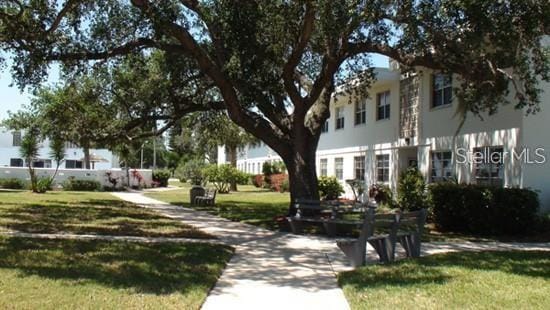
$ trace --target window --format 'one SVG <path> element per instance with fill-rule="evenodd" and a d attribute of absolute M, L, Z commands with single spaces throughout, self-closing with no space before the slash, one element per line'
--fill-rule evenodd
<path fill-rule="evenodd" d="M 354 178 L 360 180 L 365 180 L 365 157 L 363 156 L 357 156 L 359 157 L 354 157 L 354 167 L 355 171 Z"/>
<path fill-rule="evenodd" d="M 78 148 L 78 145 L 76 143 L 70 142 L 65 142 L 65 148 L 67 149 L 74 148 Z"/>
<path fill-rule="evenodd" d="M 79 160 L 67 160 L 66 159 L 65 164 L 66 169 L 83 169 L 83 162 Z"/>
<path fill-rule="evenodd" d="M 365 124 L 366 120 L 366 101 L 364 100 L 362 100 L 355 103 L 355 125 L 358 125 Z"/>
<path fill-rule="evenodd" d="M 478 184 L 494 186 L 504 186 L 504 172 L 504 155 L 502 147 L 485 147 L 481 148 L 474 148 L 473 161 L 475 169 L 475 177 Z"/>
<path fill-rule="evenodd" d="M 335 177 L 340 180 L 343 180 L 343 158 L 335 158 Z"/>
<path fill-rule="evenodd" d="M 377 120 L 382 120 L 391 118 L 390 117 L 390 91 L 388 91 L 381 93 L 377 94 Z"/>
<path fill-rule="evenodd" d="M 344 107 L 340 107 L 336 108 L 336 129 L 343 129 L 345 124 Z"/>
<path fill-rule="evenodd" d="M 19 158 L 11 158 L 10 161 L 10 166 L 13 167 L 22 167 L 24 166 L 24 162 L 23 159 Z"/>
<path fill-rule="evenodd" d="M 13 137 L 12 142 L 12 146 L 16 146 L 17 147 L 21 146 L 22 135 L 20 131 L 14 131 L 12 134 Z"/>
<path fill-rule="evenodd" d="M 320 176 L 327 176 L 327 174 L 328 168 L 327 170 L 328 163 L 327 159 L 320 159 Z"/>
<path fill-rule="evenodd" d="M 35 168 L 51 168 L 52 166 L 52 161 L 49 159 L 39 159 L 33 161 L 32 166 Z"/>
<path fill-rule="evenodd" d="M 329 131 L 329 122 L 330 121 L 326 120 L 321 129 L 321 133 L 325 133 Z"/>
<path fill-rule="evenodd" d="M 439 74 L 433 75 L 433 94 L 432 107 L 436 107 L 443 106 L 451 104 L 452 96 L 452 77 L 449 75 Z"/>
<path fill-rule="evenodd" d="M 389 180 L 389 171 L 390 173 L 389 164 L 389 154 L 385 154 L 381 155 L 377 155 L 376 158 L 377 177 L 377 181 L 380 182 L 388 182 Z"/>
<path fill-rule="evenodd" d="M 453 172 L 452 163 L 452 151 L 435 151 L 431 153 L 431 182 L 439 182 L 449 180 L 452 176 Z"/>

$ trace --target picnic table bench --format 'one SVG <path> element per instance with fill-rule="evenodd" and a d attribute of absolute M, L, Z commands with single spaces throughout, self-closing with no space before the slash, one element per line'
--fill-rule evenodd
<path fill-rule="evenodd" d="M 360 226 L 360 222 L 351 220 L 344 219 L 344 215 L 355 214 L 363 215 L 368 207 L 368 205 L 363 203 L 343 204 L 338 201 L 324 201 L 314 200 L 296 199 L 295 206 L 297 212 L 295 216 L 287 217 L 290 226 L 293 233 L 298 234 L 303 233 L 304 223 L 317 224 L 321 224 L 328 236 L 333 237 L 337 235 L 337 227 L 342 224 L 347 225 L 355 225 Z"/>
<path fill-rule="evenodd" d="M 368 242 L 374 248 L 378 255 L 380 262 L 388 262 L 394 260 L 396 243 L 399 242 L 405 250 L 407 257 L 420 257 L 421 237 L 427 213 L 425 209 L 418 211 L 402 213 L 401 212 L 390 214 L 375 214 L 374 210 L 371 209 L 366 212 L 361 228 L 359 236 L 356 240 L 346 240 L 337 242 L 338 246 L 350 260 L 353 267 L 364 265 L 366 261 L 366 248 Z M 357 223 L 352 224 L 357 226 Z"/>
<path fill-rule="evenodd" d="M 194 202 L 195 205 L 214 205 L 217 192 L 217 190 L 215 189 L 207 189 L 204 195 L 205 196 L 196 196 Z"/>

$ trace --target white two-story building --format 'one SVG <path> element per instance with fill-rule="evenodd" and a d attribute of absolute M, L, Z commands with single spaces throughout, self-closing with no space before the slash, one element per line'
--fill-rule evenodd
<path fill-rule="evenodd" d="M 0 167 L 25 167 L 26 163 L 20 154 L 20 148 L 22 137 L 22 132 L 10 130 L 4 128 L 0 128 Z M 104 170 L 119 167 L 118 158 L 110 151 L 106 149 L 91 149 L 90 153 L 93 160 L 93 170 Z M 65 158 L 60 167 L 62 169 L 85 169 L 84 158 L 84 154 L 83 150 L 73 143 L 66 143 Z M 40 143 L 39 156 L 33 163 L 33 166 L 37 168 L 55 168 L 56 164 L 51 158 L 50 154 L 49 141 L 47 140 Z"/>
<path fill-rule="evenodd" d="M 458 86 L 455 78 L 427 70 L 418 70 L 416 74 L 402 75 L 396 65 L 392 64 L 391 68 L 377 68 L 377 80 L 369 90 L 369 98 L 349 98 L 344 94 L 336 94 L 331 105 L 331 116 L 324 127 L 317 152 L 317 172 L 319 176 L 335 176 L 343 183 L 348 195 L 352 192 L 344 181 L 348 179 L 363 179 L 368 186 L 375 183 L 387 183 L 394 191 L 397 187 L 399 174 L 411 166 L 417 166 L 429 183 L 450 179 L 465 182 L 510 187 L 528 187 L 538 190 L 542 208 L 550 211 L 550 87 L 547 83 L 541 84 L 543 91 L 541 103 L 542 111 L 534 115 L 526 116 L 524 111 L 515 109 L 513 104 L 503 104 L 495 115 L 483 115 L 483 121 L 470 114 L 457 135 L 460 120 L 456 115 L 457 102 L 453 96 L 453 87 Z M 261 173 L 264 161 L 280 160 L 276 153 L 262 143 L 246 147 L 239 155 L 238 168 L 249 173 Z M 220 148 L 219 160 L 224 162 L 223 148 Z"/>

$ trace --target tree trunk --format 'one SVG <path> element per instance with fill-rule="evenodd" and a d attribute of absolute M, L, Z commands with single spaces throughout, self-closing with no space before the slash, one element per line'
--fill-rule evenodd
<path fill-rule="evenodd" d="M 226 148 L 227 153 L 229 157 L 230 164 L 235 168 L 237 167 L 237 147 L 235 146 L 230 146 Z M 230 185 L 230 191 L 234 191 L 234 192 L 238 191 L 237 184 L 237 182 L 236 181 L 232 181 Z"/>
<path fill-rule="evenodd" d="M 294 206 L 295 199 L 300 199 L 319 200 L 318 181 L 316 171 L 316 143 L 301 141 L 298 146 L 300 150 L 294 150 L 288 154 L 284 154 L 282 157 L 288 170 L 291 201 L 287 215 L 292 216 L 296 214 L 296 209 Z"/>
<path fill-rule="evenodd" d="M 36 193 L 38 192 L 37 183 L 37 179 L 35 173 L 35 171 L 32 165 L 33 165 L 33 159 L 28 159 L 28 167 L 31 185 L 31 188 L 32 192 Z"/>
<path fill-rule="evenodd" d="M 84 160 L 85 165 L 85 169 L 89 170 L 91 169 L 90 158 L 90 149 L 88 145 L 84 145 L 86 146 L 83 146 Z"/>

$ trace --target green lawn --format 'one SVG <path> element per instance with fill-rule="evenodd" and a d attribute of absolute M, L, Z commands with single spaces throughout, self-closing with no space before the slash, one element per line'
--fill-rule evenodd
<path fill-rule="evenodd" d="M 274 217 L 287 214 L 290 197 L 288 193 L 283 193 L 273 192 L 251 186 L 239 186 L 239 192 L 233 192 L 229 194 L 218 194 L 216 198 L 216 206 L 203 206 L 201 207 L 191 206 L 189 202 L 189 186 L 185 186 L 180 190 L 175 190 L 163 192 L 147 193 L 146 196 L 174 204 L 193 208 L 199 210 L 204 210 L 216 215 L 235 221 L 239 221 L 270 229 L 277 229 Z"/>
<path fill-rule="evenodd" d="M 120 200 L 108 193 L 94 192 L 49 192 L 45 194 L 34 194 L 28 191 L 0 191 L 0 230 L 13 230 L 34 233 L 63 233 L 144 236 L 153 237 L 178 237 L 209 238 L 213 237 L 179 221 L 161 216 L 153 211 L 141 208 Z"/>
<path fill-rule="evenodd" d="M 527 252 L 513 251 L 511 252 L 451 253 L 435 255 L 416 259 L 409 259 L 386 265 L 373 265 L 360 268 L 354 271 L 339 274 L 339 282 L 350 304 L 353 309 L 523 309 L 550 309 L 550 252 Z"/>
<path fill-rule="evenodd" d="M 0 238 L 0 309 L 7 309 L 199 309 L 234 251 L 230 247 L 202 244 L 175 244 L 171 243 L 151 244 L 124 242 L 53 240 L 14 238 Z"/>

